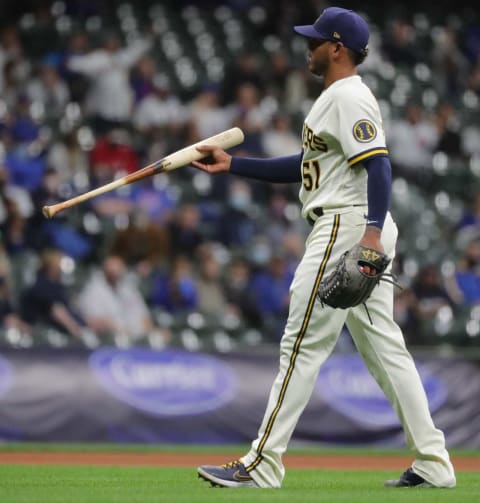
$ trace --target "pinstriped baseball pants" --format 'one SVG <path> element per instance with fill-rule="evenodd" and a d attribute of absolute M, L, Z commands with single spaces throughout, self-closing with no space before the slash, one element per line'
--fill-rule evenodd
<path fill-rule="evenodd" d="M 337 212 L 328 211 L 317 220 L 307 240 L 305 254 L 297 269 L 291 287 L 290 311 L 280 346 L 280 368 L 271 390 L 262 424 L 248 454 L 242 458 L 248 472 L 260 487 L 280 487 L 284 476 L 283 455 L 299 418 L 310 398 L 321 366 L 333 350 L 342 327 L 346 323 L 357 349 L 374 377 L 392 404 L 403 427 L 407 445 L 416 456 L 412 466 L 415 472 L 436 486 L 455 486 L 455 473 L 446 450 L 443 433 L 434 426 L 428 407 L 425 391 L 400 329 L 393 319 L 393 285 L 382 281 L 366 303 L 374 324 L 370 323 L 363 304 L 346 310 L 322 306 L 315 296 L 321 279 L 331 273 L 342 253 L 361 240 L 365 227 L 364 208 L 349 208 Z M 382 242 L 389 257 L 394 256 L 397 233 L 396 226 L 388 213 L 382 235 Z"/>

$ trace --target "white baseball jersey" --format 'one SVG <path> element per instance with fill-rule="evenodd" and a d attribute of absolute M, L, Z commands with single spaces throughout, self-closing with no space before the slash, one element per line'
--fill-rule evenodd
<path fill-rule="evenodd" d="M 378 154 L 388 154 L 386 147 L 379 106 L 371 91 L 362 81 L 360 76 L 356 75 L 333 82 L 317 99 L 305 120 L 303 130 L 303 140 L 302 185 L 299 196 L 303 206 L 302 214 L 305 218 L 313 208 L 337 208 L 346 206 L 367 204 L 367 174 L 360 162 Z"/>

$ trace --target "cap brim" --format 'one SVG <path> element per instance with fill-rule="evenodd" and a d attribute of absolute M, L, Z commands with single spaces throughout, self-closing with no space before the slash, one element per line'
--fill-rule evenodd
<path fill-rule="evenodd" d="M 322 38 L 322 35 L 318 32 L 315 29 L 313 25 L 302 25 L 300 26 L 294 26 L 294 31 L 299 34 L 306 37 L 311 38 Z"/>

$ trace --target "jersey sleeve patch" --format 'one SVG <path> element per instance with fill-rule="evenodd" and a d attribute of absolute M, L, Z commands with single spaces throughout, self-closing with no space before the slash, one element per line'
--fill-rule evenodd
<path fill-rule="evenodd" d="M 367 143 L 373 141 L 377 135 L 377 130 L 375 126 L 371 121 L 366 119 L 363 119 L 356 122 L 353 127 L 353 135 L 356 140 L 361 143 Z"/>
<path fill-rule="evenodd" d="M 374 148 L 367 150 L 348 159 L 348 164 L 350 167 L 360 162 L 372 157 L 379 156 L 388 156 L 389 153 L 387 148 L 383 147 L 377 147 L 379 148 Z"/>

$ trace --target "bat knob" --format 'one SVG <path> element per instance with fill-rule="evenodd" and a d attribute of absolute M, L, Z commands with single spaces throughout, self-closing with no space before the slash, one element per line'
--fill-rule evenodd
<path fill-rule="evenodd" d="M 49 206 L 45 206 L 42 208 L 42 212 L 45 217 L 45 218 L 50 219 L 53 215 L 53 213 L 51 211 L 51 207 Z"/>

